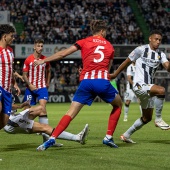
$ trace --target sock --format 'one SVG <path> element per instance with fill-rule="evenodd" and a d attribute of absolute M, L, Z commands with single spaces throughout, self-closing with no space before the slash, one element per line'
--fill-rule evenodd
<path fill-rule="evenodd" d="M 66 115 L 64 115 L 57 126 L 56 127 L 53 132 L 51 136 L 51 137 L 55 137 L 56 138 L 67 128 L 70 123 L 72 119 L 70 116 Z"/>
<path fill-rule="evenodd" d="M 56 138 L 61 139 L 73 141 L 79 141 L 80 139 L 81 138 L 77 135 L 75 135 L 65 131 L 64 131 Z"/>
<path fill-rule="evenodd" d="M 139 119 L 137 119 L 134 123 L 123 135 L 128 138 L 130 138 L 130 137 L 134 132 L 138 130 L 145 124 L 141 119 L 140 117 Z"/>
<path fill-rule="evenodd" d="M 141 105 L 139 105 L 139 107 L 141 115 L 142 117 L 142 113 L 143 114 Z"/>
<path fill-rule="evenodd" d="M 124 116 L 127 117 L 128 115 L 129 107 L 130 106 L 125 104 L 124 107 Z"/>
<path fill-rule="evenodd" d="M 43 142 L 46 142 L 49 138 L 50 136 L 48 134 L 44 133 L 42 133 L 43 138 Z"/>
<path fill-rule="evenodd" d="M 110 116 L 108 122 L 108 127 L 106 135 L 110 135 L 112 137 L 113 134 L 115 130 L 121 113 L 121 108 L 119 107 L 114 107 L 110 114 Z"/>
<path fill-rule="evenodd" d="M 48 124 L 48 119 L 47 115 L 41 115 L 43 116 L 39 116 L 39 123 Z"/>
<path fill-rule="evenodd" d="M 162 119 L 161 113 L 163 108 L 164 96 L 159 96 L 161 97 L 155 97 L 155 121 L 158 121 Z"/>

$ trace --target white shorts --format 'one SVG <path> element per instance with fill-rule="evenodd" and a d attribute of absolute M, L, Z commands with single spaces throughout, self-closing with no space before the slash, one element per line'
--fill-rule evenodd
<path fill-rule="evenodd" d="M 151 88 L 154 84 L 135 83 L 135 87 L 134 85 L 133 89 L 136 95 L 140 100 L 141 104 L 141 107 L 144 109 L 150 108 L 154 108 L 154 101 L 155 97 L 150 97 L 149 93 L 147 92 L 149 92 Z"/>
<path fill-rule="evenodd" d="M 127 89 L 124 95 L 124 99 L 125 101 L 128 100 L 132 101 L 133 100 L 137 97 L 136 96 L 132 89 L 128 89 L 128 91 Z"/>
<path fill-rule="evenodd" d="M 9 133 L 15 133 L 16 129 L 17 130 L 17 132 L 19 127 L 25 130 L 25 131 L 29 131 L 27 130 L 32 129 L 34 121 L 35 120 L 30 120 L 28 117 L 29 113 L 29 109 L 27 109 L 17 114 L 11 115 L 10 115 L 8 123 L 4 128 L 5 131 Z"/>

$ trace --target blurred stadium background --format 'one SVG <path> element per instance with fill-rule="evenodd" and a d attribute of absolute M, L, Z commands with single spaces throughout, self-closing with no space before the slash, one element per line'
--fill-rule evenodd
<path fill-rule="evenodd" d="M 49 56 L 58 51 L 68 47 L 73 44 L 77 40 L 91 35 L 89 27 L 89 23 L 91 19 L 103 19 L 107 21 L 108 25 L 107 39 L 112 43 L 115 49 L 115 54 L 114 63 L 111 69 L 113 71 L 123 62 L 131 51 L 137 46 L 143 44 L 148 43 L 148 36 L 150 31 L 157 28 L 163 32 L 163 38 L 162 45 L 159 47 L 166 53 L 168 60 L 170 56 L 170 5 L 169 0 L 92 0 L 94 1 L 86 0 L 6 0 L 0 0 L 0 24 L 9 23 L 15 26 L 17 34 L 14 42 L 12 46 L 15 54 L 14 68 L 18 73 L 22 74 L 22 69 L 25 58 L 33 52 L 33 43 L 35 38 L 43 38 L 45 42 L 43 53 L 44 55 Z M 81 64 L 80 53 L 78 52 L 73 55 L 71 55 L 60 61 L 52 62 L 52 72 L 51 83 L 49 89 L 49 102 L 70 102 L 79 82 L 77 68 Z M 170 101 L 170 75 L 161 66 L 157 72 L 155 79 L 155 83 L 166 87 L 166 101 Z M 116 78 L 117 85 L 121 96 L 123 97 L 126 85 L 126 76 L 124 71 Z M 21 80 L 17 80 L 23 94 L 26 86 Z M 22 102 L 24 96 L 22 95 L 15 99 L 18 102 Z"/>

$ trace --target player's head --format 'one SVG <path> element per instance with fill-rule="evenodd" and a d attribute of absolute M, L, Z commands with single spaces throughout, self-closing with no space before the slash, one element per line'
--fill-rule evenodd
<path fill-rule="evenodd" d="M 92 32 L 93 35 L 97 35 L 98 34 L 104 37 L 106 37 L 106 33 L 107 27 L 106 22 L 102 20 L 92 20 L 90 24 L 90 28 Z"/>
<path fill-rule="evenodd" d="M 158 30 L 154 30 L 150 32 L 149 41 L 150 46 L 152 50 L 156 50 L 159 46 L 161 44 L 162 38 L 162 32 Z"/>
<path fill-rule="evenodd" d="M 10 45 L 14 39 L 15 33 L 16 32 L 14 27 L 8 24 L 1 24 L 0 27 L 0 41 L 6 42 L 5 43 L 5 45 Z"/>
<path fill-rule="evenodd" d="M 44 40 L 42 39 L 35 39 L 34 44 L 34 51 L 39 54 L 41 54 L 42 50 L 43 50 Z"/>

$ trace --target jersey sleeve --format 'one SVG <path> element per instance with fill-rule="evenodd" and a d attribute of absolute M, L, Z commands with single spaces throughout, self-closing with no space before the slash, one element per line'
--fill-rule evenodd
<path fill-rule="evenodd" d="M 168 61 L 166 57 L 165 53 L 162 52 L 160 58 L 161 56 L 161 62 L 162 64 Z"/>
<path fill-rule="evenodd" d="M 80 39 L 82 40 L 79 40 L 74 44 L 80 51 L 85 41 L 84 39 Z"/>
<path fill-rule="evenodd" d="M 127 76 L 131 75 L 129 76 L 133 75 L 131 73 L 131 66 L 130 64 L 127 68 L 127 70 L 126 72 Z"/>
<path fill-rule="evenodd" d="M 135 61 L 141 56 L 142 52 L 142 47 L 140 46 L 138 47 L 137 47 L 130 53 L 128 57 L 131 61 Z"/>
<path fill-rule="evenodd" d="M 29 62 L 28 58 L 24 61 L 23 72 L 28 72 L 29 70 Z"/>
<path fill-rule="evenodd" d="M 114 59 L 115 50 L 114 49 L 112 45 L 111 44 L 112 48 L 111 59 Z"/>
<path fill-rule="evenodd" d="M 46 64 L 46 68 L 48 71 L 51 67 L 50 63 L 48 61 Z"/>

